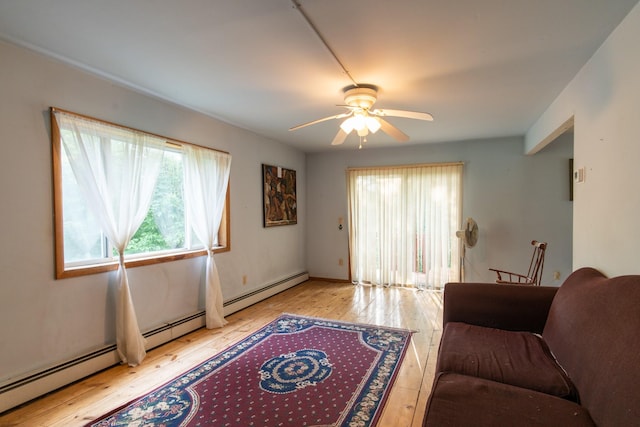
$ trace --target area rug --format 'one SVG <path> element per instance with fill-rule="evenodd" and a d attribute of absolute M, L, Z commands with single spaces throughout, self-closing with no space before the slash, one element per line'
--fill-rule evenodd
<path fill-rule="evenodd" d="M 301 426 L 375 426 L 406 351 L 412 332 L 408 330 L 284 314 L 248 337 L 216 355 L 168 383 L 87 425 L 92 426 Z"/>

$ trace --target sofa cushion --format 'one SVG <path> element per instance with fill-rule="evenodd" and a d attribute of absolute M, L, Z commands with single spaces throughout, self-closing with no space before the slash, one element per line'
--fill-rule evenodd
<path fill-rule="evenodd" d="M 582 426 L 595 426 L 587 411 L 576 403 L 550 395 L 480 378 L 451 373 L 441 373 L 436 376 L 423 421 L 423 427 L 462 427 L 469 426 L 480 427 L 511 426 L 525 427 L 542 426 L 561 426 L 565 427 Z"/>
<path fill-rule="evenodd" d="M 452 372 L 482 378 L 529 389 L 572 400 L 578 400 L 574 387 L 562 368 L 558 365 L 541 337 L 528 332 L 508 331 L 456 322 L 448 322 L 445 327 L 441 341 L 436 372 Z"/>

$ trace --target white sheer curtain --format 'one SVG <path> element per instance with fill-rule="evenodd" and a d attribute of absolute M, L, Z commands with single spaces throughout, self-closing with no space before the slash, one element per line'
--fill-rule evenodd
<path fill-rule="evenodd" d="M 357 283 L 416 286 L 420 289 L 428 288 L 439 288 L 446 282 L 457 279 L 459 270 L 458 243 L 455 234 L 461 220 L 461 192 L 462 164 L 435 164 L 398 167 L 347 169 L 349 208 L 349 233 L 352 280 Z"/>
<path fill-rule="evenodd" d="M 145 341 L 139 329 L 124 263 L 124 250 L 146 216 L 163 157 L 165 141 L 151 136 L 56 111 L 55 116 L 61 135 L 62 143 L 79 186 L 106 236 L 119 253 L 119 265 L 117 273 L 116 328 L 117 351 L 122 362 L 136 367 L 145 357 Z"/>
<path fill-rule="evenodd" d="M 185 146 L 186 159 L 184 171 L 185 175 L 185 194 L 188 210 L 188 217 L 198 238 L 207 249 L 205 281 L 206 327 L 210 329 L 224 326 L 228 322 L 224 319 L 221 286 L 213 251 L 218 243 L 217 238 L 225 203 L 226 191 L 228 185 L 231 161 L 231 155 L 221 152 L 194 146 Z"/>

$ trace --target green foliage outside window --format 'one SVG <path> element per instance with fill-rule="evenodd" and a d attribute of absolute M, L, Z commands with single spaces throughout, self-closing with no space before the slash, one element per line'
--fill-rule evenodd
<path fill-rule="evenodd" d="M 162 167 L 147 216 L 125 250 L 125 254 L 133 254 L 159 251 L 180 248 L 185 246 L 185 218 L 183 194 L 183 172 L 182 157 L 180 153 L 167 152 L 164 157 Z"/>

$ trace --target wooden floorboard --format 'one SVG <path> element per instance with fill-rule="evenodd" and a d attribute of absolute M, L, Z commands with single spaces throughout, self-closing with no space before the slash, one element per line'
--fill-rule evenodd
<path fill-rule="evenodd" d="M 67 427 L 80 426 L 150 391 L 213 356 L 273 320 L 282 313 L 286 313 L 410 329 L 415 332 L 379 422 L 378 427 L 420 427 L 424 410 L 434 376 L 436 355 L 441 334 L 442 296 L 439 292 L 397 288 L 372 287 L 312 280 L 299 285 L 227 317 L 229 324 L 223 328 L 211 330 L 200 329 L 150 351 L 139 367 L 116 366 L 86 378 L 0 415 L 0 426 L 26 426 Z"/>

